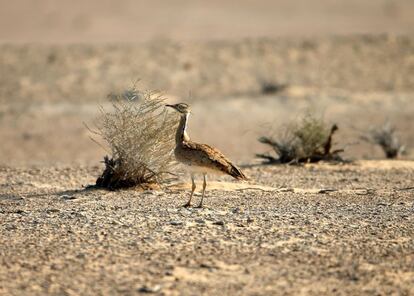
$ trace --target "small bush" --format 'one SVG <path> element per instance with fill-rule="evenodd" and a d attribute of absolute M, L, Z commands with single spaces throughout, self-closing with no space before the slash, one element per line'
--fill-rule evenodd
<path fill-rule="evenodd" d="M 400 141 L 396 134 L 396 129 L 389 123 L 391 122 L 387 122 L 382 125 L 378 127 L 374 127 L 370 129 L 368 137 L 363 136 L 362 138 L 367 141 L 376 144 L 380 146 L 384 152 L 387 158 L 391 159 L 396 158 L 404 152 L 405 148 L 400 142 Z"/>
<path fill-rule="evenodd" d="M 288 85 L 284 84 L 280 84 L 272 82 L 264 81 L 261 84 L 261 93 L 265 95 L 268 95 L 278 93 L 286 89 Z"/>
<path fill-rule="evenodd" d="M 278 157 L 276 158 L 267 154 L 257 154 L 256 156 L 265 160 L 269 163 L 288 163 L 311 162 L 316 162 L 322 160 L 328 160 L 343 161 L 338 154 L 344 150 L 337 150 L 331 151 L 332 145 L 332 136 L 338 128 L 335 124 L 330 128 L 321 120 L 308 115 L 303 118 L 298 124 L 292 124 L 288 126 L 278 140 L 268 137 L 263 137 L 259 138 L 260 142 L 271 146 Z"/>
<path fill-rule="evenodd" d="M 118 96 L 111 94 L 112 110 L 108 112 L 101 107 L 101 113 L 97 121 L 95 134 L 99 135 L 106 143 L 110 150 L 111 157 L 104 157 L 105 169 L 96 182 L 96 186 L 107 188 L 112 190 L 140 185 L 141 186 L 162 182 L 174 165 L 173 149 L 175 144 L 174 140 L 177 118 L 165 110 L 164 101 L 161 95 L 151 92 L 140 92 L 133 88 Z"/>

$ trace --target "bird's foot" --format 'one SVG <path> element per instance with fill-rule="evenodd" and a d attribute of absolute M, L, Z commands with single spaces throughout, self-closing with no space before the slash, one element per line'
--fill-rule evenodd
<path fill-rule="evenodd" d="M 195 208 L 199 208 L 199 209 L 203 208 L 203 204 L 202 203 L 198 204 Z"/>
<path fill-rule="evenodd" d="M 187 202 L 187 203 L 182 206 L 182 207 L 187 208 L 191 206 L 191 203 Z"/>

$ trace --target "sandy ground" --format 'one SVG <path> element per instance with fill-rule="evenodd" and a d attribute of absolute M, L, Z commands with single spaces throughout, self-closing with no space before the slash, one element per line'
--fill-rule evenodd
<path fill-rule="evenodd" d="M 64 163 L 95 164 L 101 159 L 104 152 L 100 147 L 92 143 L 84 123 L 92 126 L 100 105 L 109 106 L 108 94 L 121 93 L 141 77 L 140 89 L 163 89 L 168 102 L 185 101 L 191 103 L 193 111 L 189 131 L 194 140 L 211 144 L 218 147 L 233 160 L 250 163 L 255 153 L 267 151 L 256 139 L 260 136 L 280 133 L 286 123 L 310 112 L 340 126 L 335 140 L 337 147 L 344 147 L 347 158 L 383 158 L 382 150 L 359 139 L 370 127 L 382 124 L 389 119 L 394 124 L 401 140 L 407 147 L 406 159 L 413 159 L 414 135 L 412 131 L 412 121 L 414 93 L 414 38 L 385 36 L 357 36 L 311 39 L 265 39 L 245 41 L 193 43 L 161 41 L 140 45 L 0 45 L 0 136 L 2 140 L 0 147 L 0 163 L 9 164 Z M 284 90 L 271 94 L 264 94 L 262 90 L 265 84 L 284 85 Z"/>
<path fill-rule="evenodd" d="M 162 295 L 414 295 L 414 151 L 413 115 L 414 111 L 414 73 L 413 2 L 408 0 L 366 1 L 228 1 L 171 1 L 122 1 L 59 1 L 59 7 L 52 1 L 0 1 L 0 295 L 133 295 L 143 293 Z M 140 78 L 139 88 L 163 90 L 168 102 L 186 101 L 191 104 L 193 112 L 188 130 L 194 140 L 214 145 L 241 166 L 251 180 L 241 184 L 226 178 L 210 179 L 204 209 L 182 208 L 189 195 L 188 176 L 181 174 L 158 190 L 148 191 L 137 189 L 114 192 L 83 189 L 101 173 L 104 151 L 92 142 L 84 123 L 92 126 L 100 105 L 110 108 L 108 95 L 121 93 Z M 336 148 L 345 147 L 344 157 L 358 161 L 341 165 L 323 164 L 299 166 L 257 166 L 253 154 L 268 151 L 256 139 L 263 135 L 279 135 L 285 124 L 307 112 L 322 116 L 329 123 L 338 123 L 339 130 L 334 139 Z M 387 120 L 394 124 L 408 152 L 396 161 L 384 161 L 381 149 L 359 139 L 370 128 Z M 275 93 L 264 93 L 263 88 L 269 84 L 280 88 Z"/>
<path fill-rule="evenodd" d="M 47 0 L 0 0 L 0 42 L 88 43 L 93 42 L 139 42 L 157 39 L 190 40 L 231 40 L 249 37 L 312 36 L 361 33 L 366 34 L 390 33 L 395 34 L 414 34 L 414 3 L 410 0 L 373 0 L 369 1 L 351 0 L 314 0 L 310 1 L 292 0 L 212 0 L 207 2 L 202 0 L 176 0 L 172 1 L 154 0 L 125 0 L 121 1 L 111 0 L 99 0 L 77 1 L 62 0 L 58 2 Z"/>
<path fill-rule="evenodd" d="M 91 184 L 100 171 L 99 167 L 62 167 L 0 168 L 0 217 L 2 225 L 0 229 L 0 295 L 88 295 L 105 294 L 109 295 L 151 293 L 162 295 L 237 294 L 260 295 L 317 295 L 324 294 L 347 295 L 410 295 L 414 293 L 414 214 L 414 163 L 401 161 L 362 161 L 347 165 L 265 166 L 245 168 L 246 173 L 253 179 L 247 183 L 235 183 L 225 177 L 210 183 L 204 209 L 180 207 L 188 197 L 188 191 L 180 190 L 190 186 L 184 177 L 165 185 L 162 190 L 153 191 L 131 190 L 115 192 L 82 189 L 83 185 Z"/>

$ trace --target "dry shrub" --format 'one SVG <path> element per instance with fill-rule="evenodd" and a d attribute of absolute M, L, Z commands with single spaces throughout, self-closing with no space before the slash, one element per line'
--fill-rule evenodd
<path fill-rule="evenodd" d="M 265 95 L 275 94 L 283 91 L 288 87 L 287 84 L 281 84 L 274 82 L 265 81 L 261 81 L 260 86 L 261 84 L 261 93 Z"/>
<path fill-rule="evenodd" d="M 342 149 L 331 151 L 332 145 L 332 136 L 338 128 L 335 124 L 330 128 L 325 124 L 323 120 L 307 115 L 298 123 L 291 124 L 286 127 L 277 140 L 271 137 L 263 137 L 259 138 L 260 142 L 271 146 L 277 155 L 278 157 L 276 158 L 268 154 L 257 154 L 256 156 L 260 158 L 265 159 L 267 163 L 288 163 L 311 162 L 316 162 L 321 160 L 342 161 L 342 159 L 339 155 L 339 153 L 344 151 Z"/>
<path fill-rule="evenodd" d="M 140 185 L 141 186 L 162 182 L 174 165 L 174 158 L 173 154 L 175 130 L 177 125 L 177 118 L 167 112 L 164 106 L 164 100 L 161 95 L 153 92 L 139 92 L 134 88 L 119 96 L 111 95 L 113 110 L 107 111 L 101 108 L 101 113 L 97 121 L 95 134 L 99 135 L 105 141 L 111 155 L 104 158 L 105 170 L 96 182 L 96 186 L 107 188 L 112 190 Z"/>
<path fill-rule="evenodd" d="M 368 132 L 369 136 L 362 136 L 363 139 L 367 141 L 380 146 L 384 152 L 387 158 L 391 159 L 396 158 L 404 152 L 405 146 L 401 144 L 399 139 L 396 133 L 396 128 L 389 123 L 391 122 L 387 122 L 380 126 L 371 128 Z"/>

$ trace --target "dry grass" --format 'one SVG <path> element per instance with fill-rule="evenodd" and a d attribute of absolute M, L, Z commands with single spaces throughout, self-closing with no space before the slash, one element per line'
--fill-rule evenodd
<path fill-rule="evenodd" d="M 175 130 L 177 123 L 176 118 L 165 110 L 163 97 L 159 94 L 152 92 L 140 92 L 133 88 L 118 96 L 111 95 L 113 110 L 109 111 L 102 109 L 96 125 L 96 133 L 105 141 L 111 155 L 104 158 L 105 170 L 96 182 L 96 186 L 115 189 L 162 182 L 174 165 L 174 158 L 173 154 Z"/>
<path fill-rule="evenodd" d="M 369 132 L 369 136 L 362 136 L 363 139 L 367 141 L 380 146 L 384 152 L 387 158 L 391 159 L 396 158 L 402 154 L 405 150 L 405 147 L 401 143 L 397 135 L 396 134 L 396 130 L 394 126 L 393 127 L 389 121 L 380 126 L 371 128 Z"/>
<path fill-rule="evenodd" d="M 307 115 L 298 123 L 291 124 L 284 128 L 277 140 L 271 137 L 263 137 L 259 138 L 259 141 L 264 144 L 270 145 L 278 157 L 276 158 L 268 154 L 257 154 L 256 156 L 265 160 L 269 163 L 287 163 L 310 162 L 316 162 L 322 160 L 342 160 L 338 154 L 344 150 L 335 150 L 331 152 L 332 144 L 332 136 L 338 128 L 334 124 L 330 129 L 322 119 L 316 118 L 310 115 Z"/>

